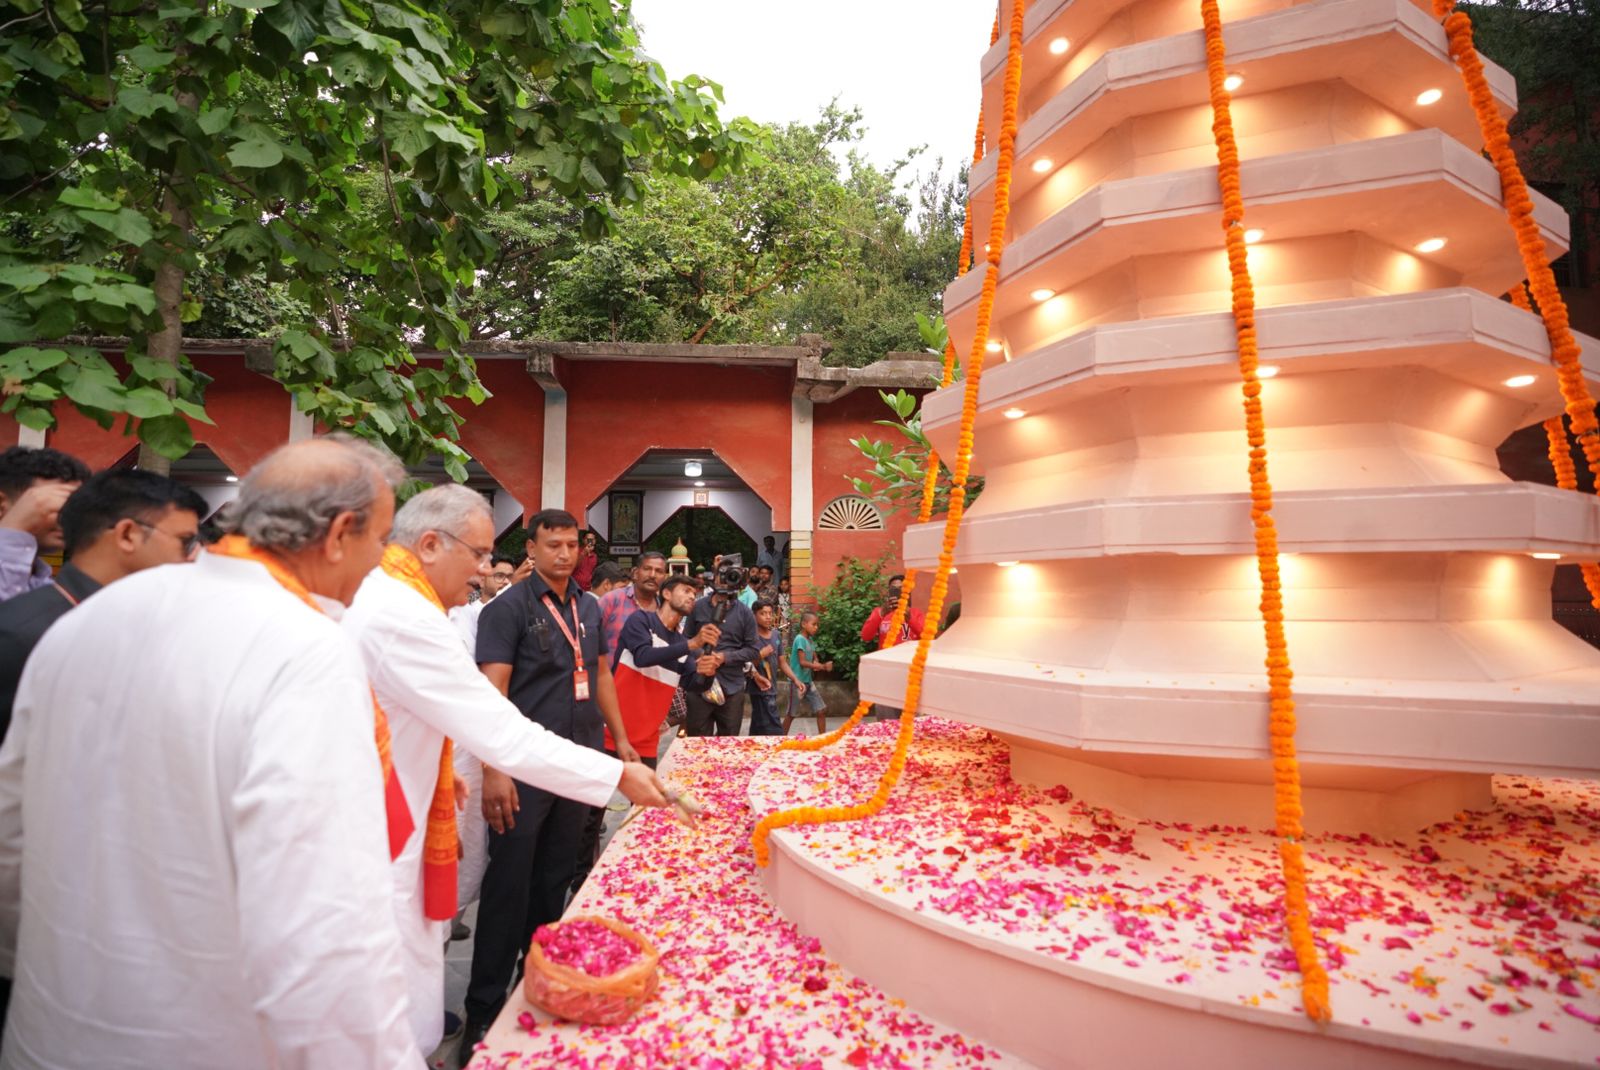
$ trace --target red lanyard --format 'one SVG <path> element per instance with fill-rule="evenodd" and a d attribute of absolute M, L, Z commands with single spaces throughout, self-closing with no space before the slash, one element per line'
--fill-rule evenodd
<path fill-rule="evenodd" d="M 560 630 L 572 647 L 575 668 L 573 678 L 575 700 L 579 702 L 589 700 L 589 685 L 580 642 L 573 630 L 569 629 L 558 605 L 549 593 L 545 593 L 543 600 Z M 583 629 L 575 599 L 573 609 L 574 624 L 580 633 Z"/>
<path fill-rule="evenodd" d="M 54 587 L 69 604 L 72 608 L 79 606 L 79 599 L 75 597 L 69 592 L 58 582 L 53 582 Z"/>

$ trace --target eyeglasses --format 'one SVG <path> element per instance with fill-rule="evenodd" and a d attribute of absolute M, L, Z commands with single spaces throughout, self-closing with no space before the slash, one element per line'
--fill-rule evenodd
<path fill-rule="evenodd" d="M 493 556 L 493 549 L 485 550 L 480 550 L 450 532 L 435 529 L 435 533 L 443 536 L 455 542 L 478 557 L 479 561 L 485 563 L 491 561 Z"/>
<path fill-rule="evenodd" d="M 187 558 L 192 557 L 200 546 L 201 537 L 198 532 L 185 536 L 165 530 L 154 524 L 136 519 L 130 518 L 136 524 L 148 531 L 163 534 L 178 541 L 183 554 Z"/>

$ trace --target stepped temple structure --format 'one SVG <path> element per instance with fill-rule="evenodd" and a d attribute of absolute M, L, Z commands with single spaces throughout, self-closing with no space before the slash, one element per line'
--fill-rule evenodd
<path fill-rule="evenodd" d="M 901 799 L 855 825 L 777 821 L 766 884 L 785 914 L 868 980 L 1036 1065 L 1262 1065 L 1278 1058 L 1313 1065 L 1561 1065 L 1600 1054 L 1596 1013 L 1600 654 L 1550 619 L 1552 568 L 1600 556 L 1600 503 L 1592 495 L 1507 480 L 1494 453 L 1506 436 L 1565 410 L 1546 327 L 1521 290 L 1527 271 L 1477 115 L 1438 13 L 1410 0 L 1237 0 L 1220 5 L 1220 34 L 1206 32 L 1198 0 L 1046 0 L 1030 5 L 1012 40 L 1013 0 L 1001 2 L 996 42 L 982 60 L 984 155 L 971 174 L 976 266 L 949 286 L 944 302 L 955 354 L 985 353 L 977 399 L 960 380 L 924 400 L 924 428 L 948 463 L 969 431 L 986 488 L 964 518 L 951 558 L 960 571 L 962 615 L 914 668 L 914 642 L 863 660 L 863 698 L 898 708 L 919 673 L 920 713 L 988 731 L 910 747 Z M 750 789 L 757 812 L 793 807 L 797 784 L 845 776 L 816 756 L 779 754 Z M 953 831 L 911 794 L 984 782 L 956 755 L 982 738 L 1001 768 Z M 935 570 L 948 532 L 938 520 L 907 530 L 907 565 Z M 1564 212 L 1534 193 L 1531 221 L 1551 258 L 1569 243 Z M 1269 660 L 1292 691 L 1288 751 L 1275 751 L 1280 695 L 1269 704 Z M 1263 645 L 1266 574 L 1282 585 L 1281 648 Z M 1513 80 L 1488 63 L 1483 107 L 1515 112 Z M 1240 373 L 1266 427 L 1254 483 Z M 1584 890 L 1583 907 L 1536 911 L 1542 884 Z M 1284 779 L 1291 768 L 1305 818 L 1284 820 Z M 1269 499 L 1277 555 L 1262 551 L 1259 504 Z M 867 743 L 843 741 L 836 763 L 868 762 Z M 1006 79 L 1022 45 L 1014 116 L 1007 114 Z M 1539 864 L 1498 866 L 1488 841 Z M 999 234 L 998 289 L 982 269 Z M 1578 338 L 1587 379 L 1600 345 Z M 1239 915 L 1267 921 L 1242 942 Z M 1224 207 L 1230 173 L 1243 209 Z M 1522 960 L 1558 965 L 1538 978 Z"/>

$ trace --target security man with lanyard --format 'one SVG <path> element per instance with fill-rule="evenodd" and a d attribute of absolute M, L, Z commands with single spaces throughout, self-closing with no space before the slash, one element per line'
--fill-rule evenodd
<path fill-rule="evenodd" d="M 617 701 L 597 601 L 586 596 L 571 579 L 580 555 L 578 522 L 564 510 L 544 510 L 529 520 L 527 550 L 534 572 L 486 604 L 479 621 L 476 658 L 482 671 L 521 711 L 546 729 L 582 745 L 602 749 L 605 727 L 621 744 L 618 754 L 624 761 L 639 761 L 626 736 Z M 517 782 L 485 766 L 482 809 L 490 828 L 487 866 L 483 879 L 469 986 L 465 1002 L 466 1028 L 461 1051 L 471 1051 L 503 1006 L 517 961 L 539 926 L 560 919 L 583 845 L 587 806 Z"/>

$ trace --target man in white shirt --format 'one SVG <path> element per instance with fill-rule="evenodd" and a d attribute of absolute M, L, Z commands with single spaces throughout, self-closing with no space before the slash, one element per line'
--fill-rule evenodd
<path fill-rule="evenodd" d="M 348 601 L 381 554 L 393 513 L 392 487 L 404 474 L 392 458 L 356 441 L 322 438 L 280 448 L 245 477 L 231 522 L 236 532 L 195 564 L 148 569 L 111 585 L 53 626 L 37 646 L 20 681 L 12 727 L 0 752 L 0 971 L 16 978 L 0 1064 L 7 1068 L 178 1067 L 279 1068 L 424 1067 L 407 1021 L 405 972 L 389 894 L 383 777 L 372 696 L 353 644 L 319 606 Z"/>
<path fill-rule="evenodd" d="M 481 577 L 481 599 L 450 608 L 448 615 L 464 642 L 469 653 L 475 650 L 478 618 L 486 604 L 513 582 L 516 564 L 512 559 L 501 555 L 495 555 L 490 570 Z"/>
<path fill-rule="evenodd" d="M 489 565 L 493 543 L 492 513 L 483 496 L 463 486 L 448 485 L 430 489 L 407 501 L 396 515 L 391 543 L 381 566 L 364 581 L 343 623 L 362 653 L 377 701 L 389 718 L 394 766 L 414 818 L 415 829 L 393 866 L 394 909 L 405 943 L 413 1026 L 422 1051 L 436 1047 L 443 1033 L 444 943 L 456 903 L 455 824 L 450 787 L 440 775 L 454 756 L 443 752 L 450 739 L 487 765 L 524 783 L 592 805 L 604 805 L 618 788 L 634 803 L 661 806 L 669 801 L 652 771 L 636 761 L 628 763 L 564 739 L 528 719 L 480 673 L 446 616 L 446 609 L 466 601 L 469 578 Z"/>

